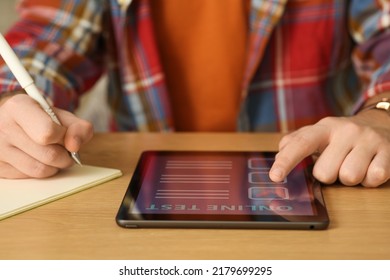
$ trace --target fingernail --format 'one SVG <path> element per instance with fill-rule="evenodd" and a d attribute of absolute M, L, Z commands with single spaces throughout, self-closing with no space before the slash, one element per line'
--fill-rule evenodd
<path fill-rule="evenodd" d="M 272 170 L 271 168 L 270 175 L 271 173 L 273 178 L 270 179 L 275 179 L 275 181 L 281 181 L 285 178 L 284 177 L 282 170 L 279 168 L 273 168 Z"/>

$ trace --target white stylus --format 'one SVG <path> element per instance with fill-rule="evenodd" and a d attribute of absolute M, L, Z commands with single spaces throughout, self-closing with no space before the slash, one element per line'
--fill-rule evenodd
<path fill-rule="evenodd" d="M 0 32 L 0 53 L 2 57 L 20 85 L 30 97 L 40 104 L 40 105 L 53 121 L 59 125 L 61 125 L 61 123 L 49 104 L 36 87 L 32 78 L 24 67 L 15 53 L 2 34 Z M 80 157 L 77 152 L 70 152 L 71 156 L 77 164 L 81 165 Z"/>

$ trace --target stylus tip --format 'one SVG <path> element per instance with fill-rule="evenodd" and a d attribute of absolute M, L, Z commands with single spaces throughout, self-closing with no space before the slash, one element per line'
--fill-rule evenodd
<path fill-rule="evenodd" d="M 79 154 L 76 152 L 71 152 L 70 154 L 73 159 L 78 165 L 82 166 L 82 165 Z"/>

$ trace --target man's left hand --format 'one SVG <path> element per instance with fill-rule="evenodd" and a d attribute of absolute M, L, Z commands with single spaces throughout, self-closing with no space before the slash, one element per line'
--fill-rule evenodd
<path fill-rule="evenodd" d="M 377 187 L 389 180 L 390 176 L 390 116 L 385 111 L 377 110 L 368 110 L 351 117 L 327 117 L 313 125 L 304 127 L 283 137 L 279 144 L 279 152 L 269 174 L 271 179 L 276 182 L 282 181 L 297 164 L 306 157 L 313 154 L 318 155 L 313 170 L 314 177 L 325 184 L 332 184 L 338 179 L 342 184 L 350 186 L 360 184 L 367 187 Z"/>

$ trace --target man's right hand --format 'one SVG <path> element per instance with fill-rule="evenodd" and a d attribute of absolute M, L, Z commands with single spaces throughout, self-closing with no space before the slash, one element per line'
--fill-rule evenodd
<path fill-rule="evenodd" d="M 93 128 L 90 123 L 77 117 L 71 113 L 66 111 L 54 108 L 54 110 L 63 125 L 60 126 L 53 122 L 49 115 L 41 108 L 39 104 L 25 94 L 17 94 L 10 97 L 6 97 L 0 104 L 0 178 L 43 178 L 51 176 L 55 174 L 61 169 L 67 168 L 74 164 L 74 163 L 68 152 L 77 152 L 83 144 L 87 143 L 93 137 Z"/>

